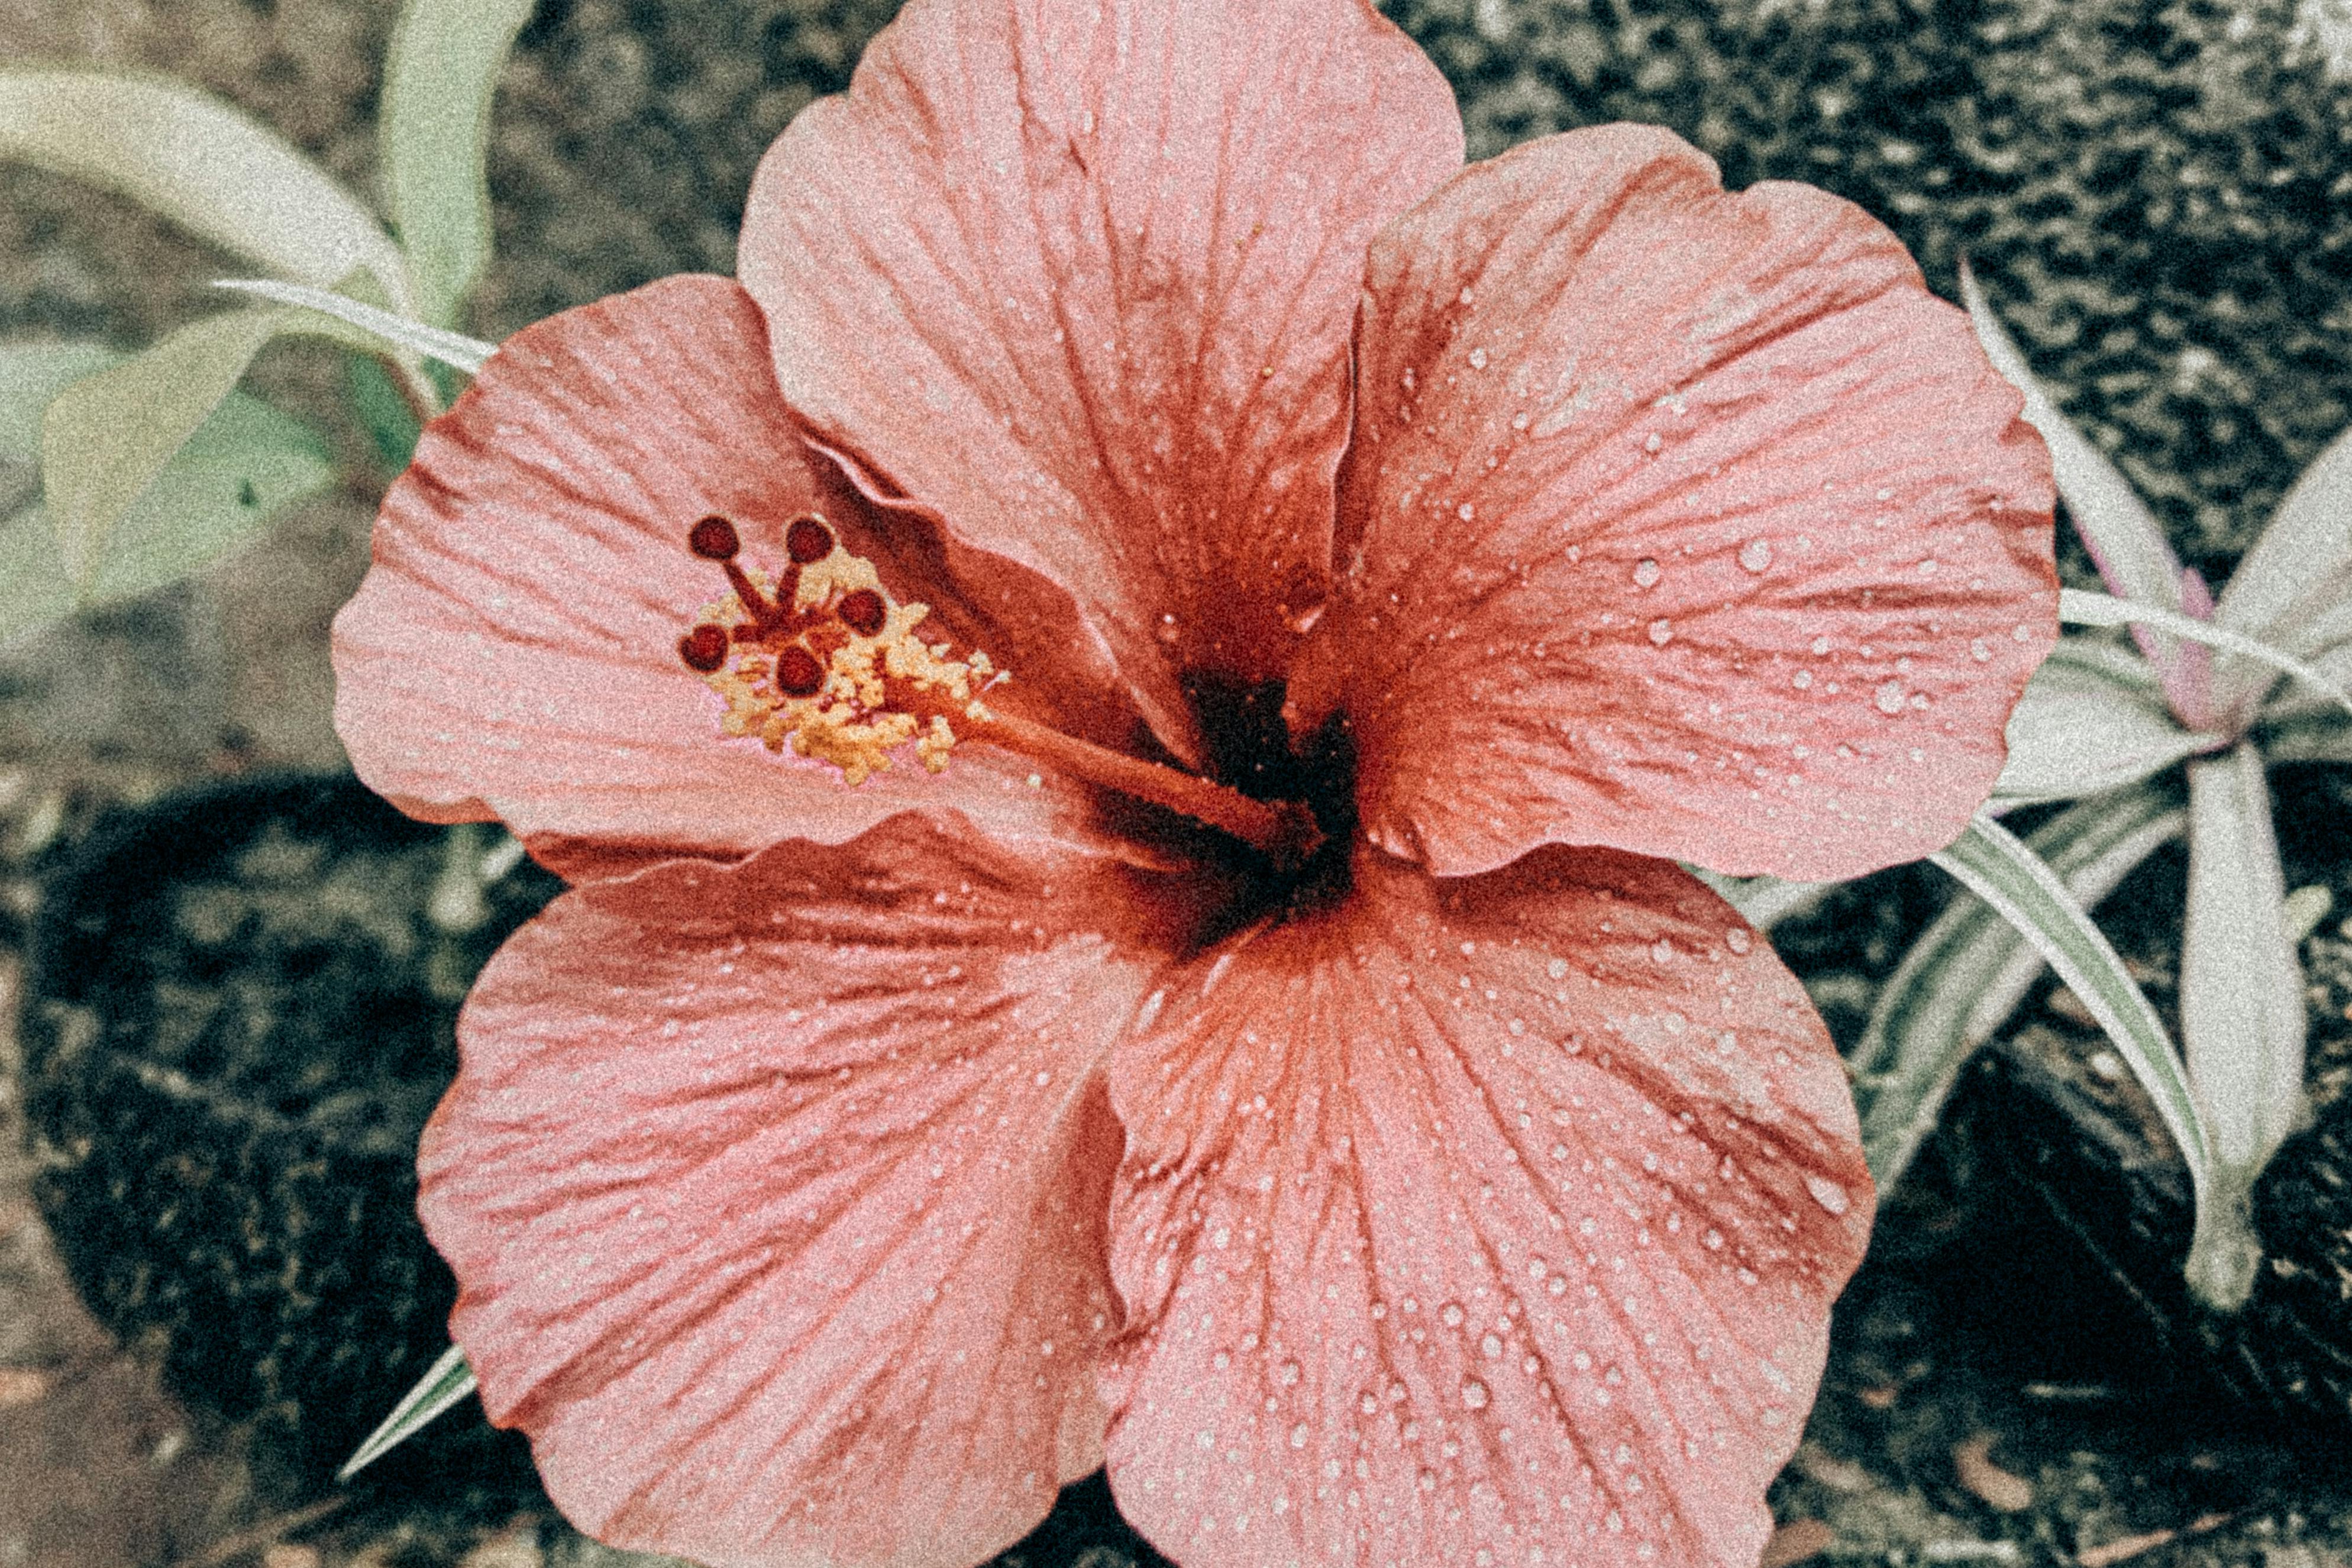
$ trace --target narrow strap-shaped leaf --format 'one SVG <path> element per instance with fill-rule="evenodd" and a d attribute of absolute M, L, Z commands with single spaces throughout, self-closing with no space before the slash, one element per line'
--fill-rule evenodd
<path fill-rule="evenodd" d="M 2352 726 L 2332 708 L 2312 708 L 2268 717 L 2254 734 L 2264 758 L 2273 765 L 2290 762 L 2327 762 L 2352 765 Z"/>
<path fill-rule="evenodd" d="M 1913 945 L 1884 987 L 1854 1054 L 1865 1158 L 1883 1193 L 1898 1181 L 1936 1124 L 1964 1065 L 2021 1003 L 2045 966 L 2042 956 L 2013 926 L 1982 901 L 1964 894 L 1947 907 Z M 2095 906 L 2156 849 L 2183 832 L 2187 815 L 2152 789 L 2140 787 L 2078 802 L 2042 825 L 2027 841 L 2084 907 Z"/>
<path fill-rule="evenodd" d="M 2284 886 L 2262 755 L 2243 741 L 2228 754 L 2189 765 L 2189 871 L 2180 984 L 2180 1010 L 2186 1065 L 2205 1109 L 2217 1164 L 2251 1183 L 2273 1151 L 2303 1120 L 2305 1031 L 2303 977 L 2294 942 L 2285 931 Z"/>
<path fill-rule="evenodd" d="M 530 15 L 533 0 L 408 0 L 394 27 L 385 69 L 379 128 L 379 159 L 385 199 L 415 278 L 420 316 L 436 325 L 449 326 L 490 253 L 491 227 L 485 170 L 491 102 L 497 78 L 517 35 Z"/>
<path fill-rule="evenodd" d="M 2061 589 L 2060 615 L 2063 622 L 2086 626 L 2153 625 L 2170 631 L 2182 637 L 2245 656 L 2299 678 L 2352 714 L 2352 696 L 2312 664 L 2252 637 L 2173 612 L 2081 590 Z"/>
<path fill-rule="evenodd" d="M 42 473 L 45 499 L 67 578 L 79 590 L 96 580 L 115 528 L 167 464 L 232 390 L 261 346 L 285 324 L 280 312 L 235 311 L 192 323 L 123 363 L 78 381 L 51 400 L 43 421 Z"/>
<path fill-rule="evenodd" d="M 313 312 L 350 328 L 356 328 L 381 345 L 404 350 L 436 360 L 470 374 L 477 374 L 497 346 L 370 306 L 325 289 L 262 279 L 224 279 L 215 281 L 214 287 L 237 291 Z M 348 333 L 331 334 L 348 340 Z"/>
<path fill-rule="evenodd" d="M 2184 1067 L 2156 1013 L 2110 944 L 2048 864 L 2000 824 L 1979 815 L 1952 844 L 1930 857 L 2011 923 L 2042 955 L 2093 1015 L 2150 1097 L 2187 1165 L 2200 1199 L 2210 1185 L 2211 1148 L 2209 1133 Z"/>
<path fill-rule="evenodd" d="M 2224 626 L 2274 642 L 2287 642 L 2285 634 L 2270 631 L 2279 616 L 2301 593 L 2314 577 L 2334 571 L 2352 560 L 2352 426 L 2336 435 L 2301 473 L 2231 576 L 2218 601 L 2214 619 Z"/>
<path fill-rule="evenodd" d="M 2006 804 L 2084 797 L 2128 785 L 2186 758 L 2224 745 L 2224 737 L 2185 731 L 2166 706 L 2154 672 L 2146 662 L 2121 648 L 2096 640 L 2065 638 L 2034 674 L 2007 726 L 2008 761 L 1995 786 L 1995 797 Z"/>
<path fill-rule="evenodd" d="M 216 98 L 176 82 L 84 70 L 20 69 L 0 71 L 0 158 L 24 161 L 116 190 L 193 232 L 280 276 L 318 286 L 335 285 L 362 267 L 375 276 L 394 303 L 406 304 L 410 290 L 402 257 L 381 225 L 355 198 L 283 138 Z"/>
<path fill-rule="evenodd" d="M 2247 1300 L 2262 1253 L 2251 1224 L 2250 1185 L 2236 1169 L 2223 1169 L 2213 1160 L 2211 1135 L 2186 1071 L 2152 1009 L 2112 947 L 2048 866 L 2000 825 L 1979 814 L 1959 839 L 1932 858 L 2017 925 L 2093 1014 L 2125 1062 L 2149 1094 L 2190 1176 L 2196 1215 L 2184 1278 L 2193 1295 L 2218 1311 L 2234 1311 Z"/>
<path fill-rule="evenodd" d="M 1780 922 L 1805 915 L 1842 883 L 1793 882 L 1769 876 L 1730 877 L 1697 866 L 1686 867 L 1734 907 L 1753 927 L 1768 932 Z"/>
<path fill-rule="evenodd" d="M 1958 273 L 1963 299 L 1981 346 L 1999 371 L 2025 395 L 2023 416 L 2042 434 L 2051 452 L 2056 486 L 2104 579 L 2118 596 L 2174 610 L 2181 608 L 2180 566 L 2157 518 L 2114 463 L 2058 411 L 1987 301 L 1964 257 Z"/>
<path fill-rule="evenodd" d="M 415 1434 L 477 1389 L 477 1380 L 460 1348 L 451 1345 L 337 1471 L 337 1480 L 347 1480 Z"/>

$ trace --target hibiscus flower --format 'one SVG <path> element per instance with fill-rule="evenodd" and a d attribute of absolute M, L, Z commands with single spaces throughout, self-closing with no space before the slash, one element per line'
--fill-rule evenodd
<path fill-rule="evenodd" d="M 677 277 L 547 319 L 505 344 L 386 498 L 368 580 L 336 625 L 341 728 L 362 778 L 421 817 L 502 821 L 573 883 L 484 971 L 460 1023 L 464 1069 L 425 1136 L 422 1210 L 463 1288 L 453 1322 L 494 1421 L 527 1429 L 553 1498 L 592 1535 L 718 1563 L 968 1565 L 1023 1536 L 1066 1483 L 1103 1465 L 1125 1517 L 1185 1568 L 1346 1563 L 1752 1564 L 1823 1361 L 1829 1306 L 1863 1251 L 1873 1201 L 1841 1068 L 1801 987 L 1729 908 L 1674 862 L 1821 879 L 1915 858 L 1958 832 L 2000 768 L 2004 718 L 2054 634 L 2048 461 L 2006 387 L 1890 235 L 1848 203 L 1790 183 L 1726 194 L 1708 159 L 1661 130 L 1620 125 L 1544 139 L 1465 169 L 1458 116 L 1435 69 L 1363 0 L 912 0 L 840 96 L 801 114 L 761 167 L 732 280 Z"/>

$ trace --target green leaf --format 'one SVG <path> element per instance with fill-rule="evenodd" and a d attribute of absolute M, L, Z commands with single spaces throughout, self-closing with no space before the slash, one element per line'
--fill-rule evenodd
<path fill-rule="evenodd" d="M 238 548 L 285 505 L 333 484 L 335 476 L 324 441 L 299 423 L 247 396 L 231 392 L 166 463 L 121 517 L 92 572 L 79 587 L 64 570 L 55 525 L 44 507 L 29 506 L 0 523 L 0 641 L 11 640 L 79 608 L 140 594 L 186 575 Z M 46 409 L 77 383 L 125 364 L 125 355 L 93 344 L 0 348 L 0 463 L 27 465 L 37 457 Z"/>
<path fill-rule="evenodd" d="M 2352 727 L 2331 706 L 2283 713 L 2266 713 L 2263 723 L 2253 734 L 2267 762 L 2273 765 L 2293 762 L 2325 762 L 2352 765 Z"/>
<path fill-rule="evenodd" d="M 373 357 L 354 353 L 346 361 L 346 390 L 352 407 L 383 464 L 395 472 L 407 466 L 422 431 L 418 421 L 383 363 Z"/>
<path fill-rule="evenodd" d="M 2242 743 L 2228 754 L 2189 765 L 2189 869 L 2180 983 L 2180 1010 L 2187 1066 L 2205 1107 L 2217 1165 L 2250 1184 L 2276 1148 L 2303 1120 L 2305 1027 L 2303 977 L 2284 913 L 2285 892 L 2262 758 L 2252 744 Z"/>
<path fill-rule="evenodd" d="M 485 168 L 491 102 L 497 78 L 516 36 L 531 13 L 533 0 L 409 0 L 394 27 L 386 68 L 379 127 L 379 158 L 386 200 L 415 281 L 419 315 L 436 325 L 449 326 L 489 255 L 491 232 Z"/>
<path fill-rule="evenodd" d="M 276 312 L 241 310 L 185 326 L 136 358 L 77 382 L 51 400 L 44 419 L 41 449 L 44 493 L 67 577 L 80 590 L 95 581 L 118 524 L 173 457 L 232 390 L 258 350 L 283 324 Z"/>
<path fill-rule="evenodd" d="M 121 362 L 124 357 L 121 352 L 91 342 L 0 346 L 0 462 L 30 465 L 39 463 L 42 418 L 50 402 L 71 383 Z"/>
<path fill-rule="evenodd" d="M 2305 681 L 2345 710 L 2352 714 L 2352 696 L 2315 666 L 2255 639 L 2181 613 L 2083 590 L 2061 589 L 2060 615 L 2063 622 L 2086 626 L 2149 625 L 2164 628 L 2186 639 L 2242 654 Z"/>
<path fill-rule="evenodd" d="M 2157 518 L 2114 463 L 2059 413 L 1983 296 L 1964 257 L 1958 269 L 1962 296 L 1979 342 L 1998 371 L 2025 395 L 2023 416 L 2040 433 L 2050 448 L 2057 488 L 2106 581 L 2124 598 L 2176 611 L 2181 609 L 2181 568 Z"/>
<path fill-rule="evenodd" d="M 2213 622 L 2308 658 L 2329 640 L 2321 627 L 2352 607 L 2352 427 L 2330 442 L 2301 474 L 2231 577 L 2215 606 Z M 2222 712 L 2244 712 L 2275 680 L 2275 674 L 2242 660 L 2224 658 L 2215 664 L 2215 695 Z M 2337 635 L 2352 634 L 2348 624 Z"/>
<path fill-rule="evenodd" d="M 1916 941 L 1883 988 L 1854 1054 L 1865 1158 L 1882 1191 L 1898 1181 L 1936 1123 L 1964 1065 L 2014 1012 L 2044 968 L 2042 956 L 2016 928 L 1979 898 L 1964 895 L 1949 904 Z M 2187 815 L 2152 789 L 2139 787 L 2079 802 L 2042 824 L 2027 841 L 2084 907 L 2095 906 L 2156 849 L 2183 832 Z"/>
<path fill-rule="evenodd" d="M 2149 664 L 2127 651 L 2102 642 L 2068 637 L 2035 673 L 2007 727 L 2008 759 L 1994 792 L 2004 804 L 2084 797 L 2131 784 L 2183 758 L 2224 745 L 2224 737 L 2186 731 L 2175 721 Z"/>
<path fill-rule="evenodd" d="M 438 361 L 471 375 L 478 372 L 497 346 L 370 306 L 329 290 L 262 279 L 216 280 L 215 287 L 244 293 L 297 308 L 315 324 L 309 329 L 345 340 L 401 349 Z M 354 328 L 364 336 L 355 339 L 350 329 Z"/>
<path fill-rule="evenodd" d="M 317 286 L 334 286 L 362 267 L 376 277 L 396 305 L 410 300 L 406 270 L 387 233 L 360 203 L 283 138 L 218 99 L 177 82 L 82 70 L 0 69 L 0 159 L 20 160 L 117 190 L 175 223 L 276 274 Z"/>
<path fill-rule="evenodd" d="M 448 1348 L 336 1473 L 338 1481 L 345 1481 L 415 1434 L 477 1389 L 477 1380 L 462 1352 L 454 1345 Z"/>
<path fill-rule="evenodd" d="M 1931 858 L 2019 927 L 2092 1014 L 2150 1098 L 2189 1173 L 2195 1205 L 2194 1230 L 2184 1276 L 2193 1294 L 2217 1310 L 2231 1311 L 2243 1302 L 2261 1253 L 2252 1229 L 2248 1187 L 2216 1166 L 2210 1132 L 2186 1071 L 2158 1017 L 2110 945 L 2045 862 L 1997 823 L 1980 814 L 1954 843 Z"/>
<path fill-rule="evenodd" d="M 334 486 L 338 477 L 327 443 L 307 425 L 251 396 L 234 392 L 206 420 L 124 517 L 97 572 L 80 592 L 79 605 L 93 605 L 137 596 L 195 572 L 247 545 L 284 507 Z"/>
<path fill-rule="evenodd" d="M 58 560 L 54 534 L 43 508 L 34 503 L 0 521 L 0 646 L 68 615 L 76 606 L 73 589 Z"/>

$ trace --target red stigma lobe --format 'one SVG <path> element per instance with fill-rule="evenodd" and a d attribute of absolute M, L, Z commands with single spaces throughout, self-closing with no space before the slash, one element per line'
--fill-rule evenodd
<path fill-rule="evenodd" d="M 835 548 L 835 542 L 833 533 L 824 522 L 810 517 L 803 517 L 792 522 L 787 528 L 785 541 L 787 552 L 792 561 L 803 565 L 812 564 L 830 555 Z"/>
<path fill-rule="evenodd" d="M 776 658 L 774 679 L 779 690 L 789 695 L 803 697 L 813 695 L 823 686 L 825 671 L 814 655 L 796 643 L 781 650 Z"/>
<path fill-rule="evenodd" d="M 707 622 L 697 626 L 678 641 L 678 652 L 685 664 L 698 673 L 708 674 L 717 671 L 727 658 L 730 642 L 730 632 L 721 626 Z"/>
<path fill-rule="evenodd" d="M 740 535 L 731 522 L 721 517 L 709 515 L 692 526 L 688 536 L 689 548 L 695 555 L 711 560 L 730 560 L 737 555 L 740 548 Z"/>
<path fill-rule="evenodd" d="M 836 608 L 836 613 L 842 622 L 861 635 L 871 637 L 881 632 L 887 619 L 887 607 L 880 594 L 871 590 L 858 590 L 843 596 Z"/>

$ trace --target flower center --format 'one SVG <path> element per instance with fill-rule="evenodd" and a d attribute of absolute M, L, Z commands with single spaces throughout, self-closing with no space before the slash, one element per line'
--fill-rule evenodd
<path fill-rule="evenodd" d="M 726 701 L 721 732 L 831 764 L 853 788 L 891 764 L 890 752 L 910 743 L 926 770 L 940 773 L 959 743 L 983 741 L 1051 765 L 1064 774 L 1171 809 L 1239 839 L 1282 865 L 1300 864 L 1324 841 L 1314 814 L 1302 801 L 1265 800 L 1171 767 L 1109 750 L 992 706 L 982 695 L 1012 678 L 978 649 L 956 657 L 946 644 L 916 636 L 929 607 L 894 600 L 870 560 L 846 550 L 825 518 L 808 513 L 784 528 L 785 564 L 773 575 L 743 562 L 740 531 L 725 517 L 705 517 L 687 530 L 688 548 L 725 572 L 731 592 L 705 607 L 677 645 L 680 659 Z"/>

